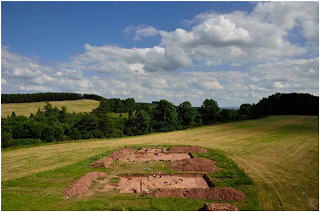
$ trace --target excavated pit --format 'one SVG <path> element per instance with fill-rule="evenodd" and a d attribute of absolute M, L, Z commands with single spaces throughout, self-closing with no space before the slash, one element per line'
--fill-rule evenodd
<path fill-rule="evenodd" d="M 169 151 L 165 148 L 143 148 L 139 147 L 141 148 L 136 148 L 133 150 L 137 153 L 162 153 L 167 152 Z"/>
<path fill-rule="evenodd" d="M 147 175 L 133 176 L 129 175 L 120 177 L 119 187 L 116 189 L 120 189 L 120 193 L 143 193 L 147 189 L 152 190 L 160 188 L 167 189 L 178 189 L 183 188 L 187 189 L 196 188 L 210 188 L 206 180 L 203 175 L 199 174 L 170 174 L 162 175 L 158 174 L 156 175 Z"/>
<path fill-rule="evenodd" d="M 169 165 L 169 167 L 173 168 L 177 171 L 182 172 L 215 172 L 217 168 L 216 164 L 215 166 L 215 161 L 204 158 L 188 158 L 190 159 L 185 159 L 177 161 Z"/>
<path fill-rule="evenodd" d="M 189 154 L 185 153 L 136 153 L 132 154 L 129 160 L 133 162 L 140 162 L 156 160 L 157 161 L 165 161 L 169 160 L 173 161 L 186 159 L 191 158 Z"/>

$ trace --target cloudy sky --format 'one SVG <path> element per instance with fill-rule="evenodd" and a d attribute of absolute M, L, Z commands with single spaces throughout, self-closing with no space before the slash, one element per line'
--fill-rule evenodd
<path fill-rule="evenodd" d="M 219 106 L 239 106 L 243 103 L 256 103 L 262 98 L 278 92 L 286 93 L 297 92 L 319 95 L 319 2 L 101 2 L 1 2 L 2 43 L 1 48 L 1 93 L 65 92 L 93 93 L 109 98 L 135 98 L 137 102 L 149 102 L 162 99 L 166 99 L 177 105 L 187 100 L 195 106 L 200 106 L 205 98 L 212 98 L 218 102 Z"/>

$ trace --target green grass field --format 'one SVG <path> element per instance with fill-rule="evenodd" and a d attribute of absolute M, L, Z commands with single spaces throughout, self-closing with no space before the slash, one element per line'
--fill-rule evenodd
<path fill-rule="evenodd" d="M 15 207 L 22 209 L 43 210 L 43 206 L 52 205 L 46 210 L 101 210 L 105 209 L 118 210 L 128 209 L 135 210 L 150 209 L 170 210 L 164 206 L 168 204 L 177 207 L 181 206 L 192 209 L 192 205 L 200 205 L 202 200 L 194 200 L 188 201 L 172 198 L 153 200 L 149 198 L 137 198 L 131 195 L 117 195 L 109 198 L 97 195 L 94 199 L 86 199 L 69 203 L 61 200 L 62 191 L 81 173 L 88 171 L 82 167 L 96 156 L 109 151 L 131 145 L 197 145 L 221 151 L 228 157 L 237 163 L 239 167 L 245 171 L 254 182 L 261 210 L 319 210 L 319 118 L 314 116 L 272 116 L 261 119 L 201 127 L 187 130 L 116 139 L 100 140 L 91 140 L 8 150 L 2 151 L 2 173 L 2 209 L 11 209 Z M 36 202 L 42 201 L 40 205 Z"/>
<path fill-rule="evenodd" d="M 146 164 L 142 162 L 132 163 L 129 162 L 115 161 L 116 166 L 105 169 L 94 169 L 89 168 L 89 164 L 103 156 L 109 156 L 113 151 L 108 151 L 101 155 L 96 155 L 78 163 L 32 175 L 6 181 L 2 183 L 2 210 L 150 210 L 199 210 L 206 202 L 220 202 L 211 200 L 180 199 L 172 198 L 153 198 L 149 196 L 145 197 L 140 194 L 119 194 L 119 191 L 113 190 L 101 193 L 92 191 L 99 188 L 103 188 L 102 184 L 94 183 L 90 190 L 92 194 L 89 196 L 72 197 L 67 200 L 62 199 L 63 190 L 65 189 L 75 180 L 85 173 L 98 170 L 107 172 L 108 176 L 102 179 L 113 183 L 118 182 L 119 178 L 113 177 L 120 174 L 139 174 L 155 173 L 170 174 L 177 173 L 174 169 L 167 167 L 168 163 L 159 161 Z M 242 201 L 233 203 L 241 210 L 259 210 L 258 200 L 256 190 L 252 180 L 232 161 L 225 156 L 223 152 L 209 149 L 207 153 L 203 154 L 196 154 L 196 156 L 210 158 L 216 161 L 218 168 L 216 172 L 207 176 L 218 186 L 229 187 L 233 187 L 246 193 L 247 197 Z M 32 201 L 31 199 L 41 200 L 39 201 Z M 148 170 L 143 170 L 145 166 Z"/>
<path fill-rule="evenodd" d="M 31 113 L 36 113 L 38 109 L 39 108 L 43 109 L 46 103 L 44 102 L 36 102 L 34 103 L 20 103 L 14 104 L 16 103 L 8 104 L 1 104 L 1 117 L 6 117 L 12 113 L 13 112 L 15 112 L 17 116 L 18 115 L 23 115 L 28 117 Z M 75 113 L 84 112 L 91 112 L 91 111 L 99 106 L 99 101 L 93 100 L 84 99 L 82 100 L 78 100 L 56 101 L 50 101 L 50 104 L 59 108 L 60 110 L 62 106 L 63 106 L 67 107 L 67 111 L 70 112 L 77 112 Z"/>

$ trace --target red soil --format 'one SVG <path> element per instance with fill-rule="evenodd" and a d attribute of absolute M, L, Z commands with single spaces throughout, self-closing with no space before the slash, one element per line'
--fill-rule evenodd
<path fill-rule="evenodd" d="M 206 189 L 202 188 L 190 189 L 171 189 L 169 190 L 161 188 L 155 190 L 150 193 L 152 197 L 170 197 L 191 198 L 202 199 L 211 200 L 232 201 L 240 201 L 246 197 L 246 194 L 233 188 L 229 188 L 225 187 L 227 188 L 216 188 Z"/>
<path fill-rule="evenodd" d="M 230 204 L 226 204 L 212 203 L 206 203 L 202 209 L 202 210 L 209 211 L 238 211 L 237 207 L 234 205 Z"/>
<path fill-rule="evenodd" d="M 79 195 L 84 193 L 87 191 L 88 191 L 92 184 L 92 182 L 98 178 L 102 177 L 106 177 L 108 175 L 104 172 L 100 172 L 94 171 L 95 172 L 90 172 L 84 175 L 75 181 L 70 187 L 65 190 L 64 191 L 64 198 L 66 199 L 70 197 L 70 196 Z"/>
<path fill-rule="evenodd" d="M 136 149 L 136 152 L 143 153 L 141 152 L 148 153 L 163 153 L 167 151 L 165 148 L 138 148 L 140 149 Z"/>
<path fill-rule="evenodd" d="M 202 153 L 207 152 L 207 149 L 201 147 L 195 146 L 182 146 L 184 147 L 179 146 L 176 146 L 168 148 L 168 151 L 175 152 L 197 152 Z"/>
<path fill-rule="evenodd" d="M 115 187 L 115 186 L 106 185 L 105 189 L 111 189 L 116 188 L 120 189 L 120 193 L 143 193 L 147 189 L 168 188 L 166 189 L 181 188 L 210 188 L 202 175 L 186 175 L 182 174 L 174 175 L 163 175 L 157 174 L 156 176 L 152 175 L 132 176 L 122 176 L 120 179 L 119 186 Z"/>
<path fill-rule="evenodd" d="M 114 162 L 113 161 L 110 157 L 105 157 L 101 158 L 101 159 L 90 164 L 90 167 L 93 168 L 104 168 L 113 167 Z"/>
<path fill-rule="evenodd" d="M 217 168 L 215 164 L 215 161 L 204 158 L 191 158 L 189 159 L 184 159 L 173 163 L 168 166 L 172 168 L 173 168 L 177 171 L 188 172 L 215 172 Z"/>
<path fill-rule="evenodd" d="M 135 153 L 130 157 L 130 161 L 145 161 L 158 160 L 156 161 L 163 160 L 180 160 L 188 158 L 190 158 L 190 155 L 185 153 Z"/>
<path fill-rule="evenodd" d="M 110 157 L 111 159 L 116 160 L 123 159 L 127 157 L 134 152 L 133 151 L 131 148 L 122 148 L 124 149 L 120 149 L 112 153 Z"/>

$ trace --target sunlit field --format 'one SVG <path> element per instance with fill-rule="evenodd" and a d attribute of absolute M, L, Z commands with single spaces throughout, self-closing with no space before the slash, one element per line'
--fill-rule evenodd
<path fill-rule="evenodd" d="M 1 104 L 1 117 L 6 117 L 12 113 L 13 111 L 17 115 L 23 115 L 28 117 L 31 113 L 36 113 L 39 107 L 42 110 L 46 103 L 44 102 L 36 102 L 34 103 L 19 103 L 5 104 Z M 91 112 L 91 111 L 99 106 L 99 101 L 93 100 L 84 99 L 82 100 L 78 100 L 56 101 L 50 101 L 50 103 L 53 107 L 57 106 L 60 110 L 64 105 L 66 107 L 68 112 L 77 112 L 75 113 L 84 112 Z"/>
<path fill-rule="evenodd" d="M 46 185 L 52 184 L 50 180 L 50 169 L 54 174 L 57 168 L 62 168 L 68 165 L 72 166 L 93 156 L 130 145 L 196 145 L 222 151 L 228 157 L 234 161 L 253 179 L 257 192 L 261 210 L 319 210 L 319 123 L 318 116 L 271 116 L 265 118 L 217 125 L 200 127 L 192 129 L 179 131 L 116 139 L 96 140 L 90 140 L 23 148 L 10 150 L 2 150 L 2 207 L 15 199 L 32 204 L 33 199 L 40 195 L 55 195 L 46 190 Z M 34 174 L 44 175 L 47 180 L 41 189 L 32 187 L 32 182 L 37 180 L 38 176 Z M 104 204 L 103 199 L 95 202 L 88 202 L 85 204 Z M 28 195 L 22 194 L 29 188 Z M 142 199 L 138 204 L 144 204 Z M 61 198 L 61 195 L 53 198 Z"/>

